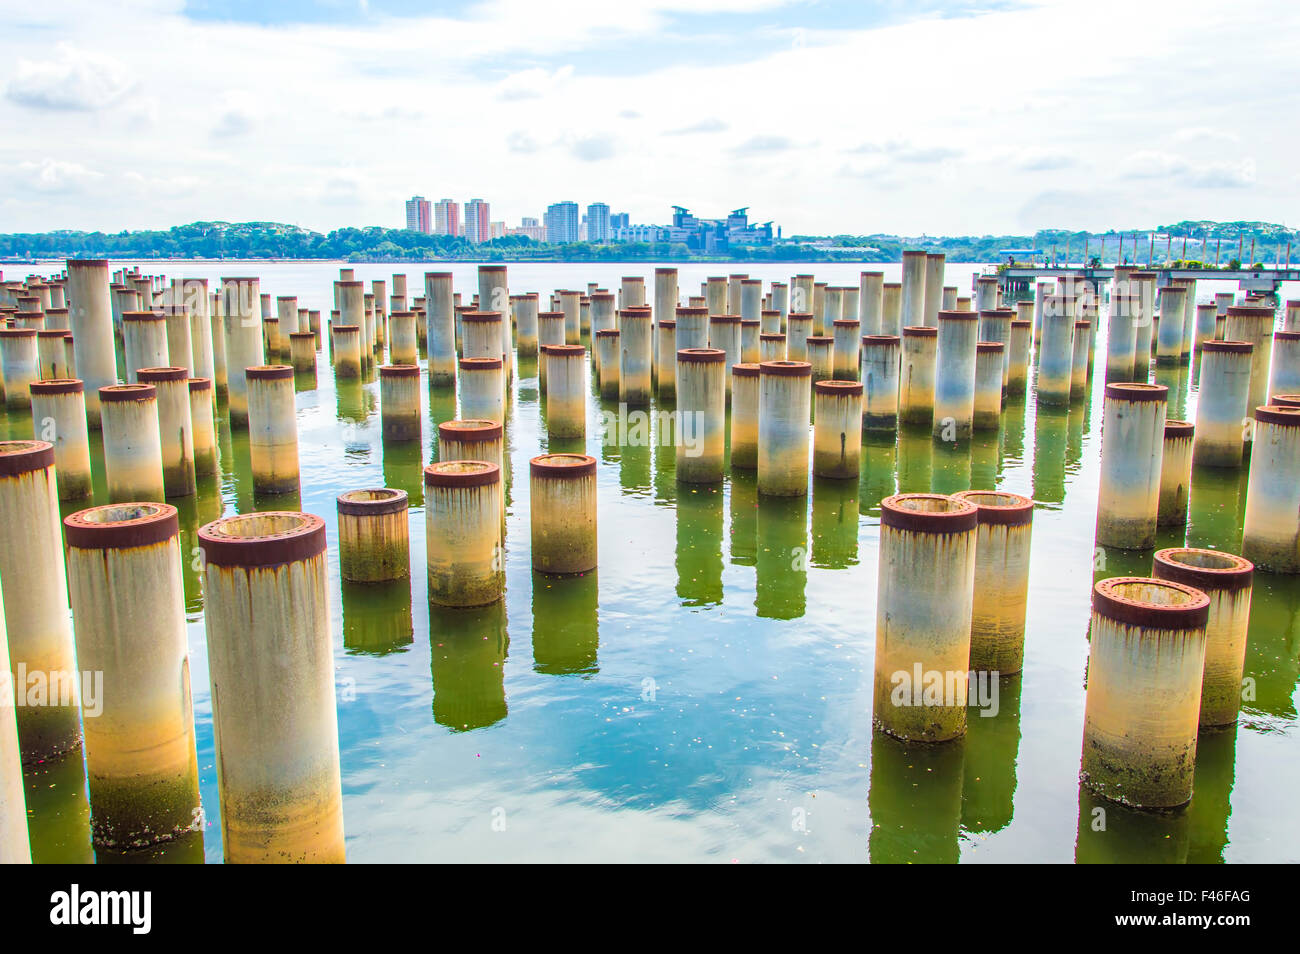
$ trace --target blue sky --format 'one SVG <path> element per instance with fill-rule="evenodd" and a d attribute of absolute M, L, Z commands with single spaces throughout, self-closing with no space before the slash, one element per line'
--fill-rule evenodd
<path fill-rule="evenodd" d="M 514 224 L 557 200 L 604 201 L 640 222 L 663 221 L 674 202 L 708 215 L 743 205 L 794 232 L 1012 232 L 1044 227 L 1142 227 L 1183 218 L 1288 218 L 1297 196 L 1290 31 L 1279 27 L 1298 18 L 1291 0 L 1260 0 L 1247 8 L 1190 0 L 1024 0 L 971 3 L 822 0 L 490 0 L 431 2 L 412 0 L 118 0 L 66 0 L 15 14 L 0 39 L 0 122 L 18 134 L 0 139 L 0 230 L 157 227 L 202 218 L 283 220 L 322 230 L 346 224 L 400 224 L 406 196 L 487 198 L 494 218 Z"/>

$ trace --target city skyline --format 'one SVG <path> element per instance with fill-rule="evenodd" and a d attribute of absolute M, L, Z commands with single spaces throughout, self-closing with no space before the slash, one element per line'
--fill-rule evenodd
<path fill-rule="evenodd" d="M 438 181 L 443 195 L 489 195 L 496 222 L 540 215 L 534 194 L 616 196 L 633 223 L 656 221 L 665 202 L 720 210 L 753 201 L 790 233 L 980 234 L 1207 219 L 1293 221 L 1300 180 L 1290 160 L 1300 137 L 1284 120 L 1291 72 L 1287 30 L 1260 30 L 1260 23 L 1289 23 L 1294 8 L 1278 0 L 1256 2 L 1248 16 L 1221 4 L 1163 0 L 1137 5 L 1098 0 L 1084 17 L 1058 0 L 991 0 L 977 8 L 951 0 L 920 0 L 916 4 L 710 0 L 633 0 L 615 11 L 573 1 L 545 6 L 507 0 L 452 5 L 439 15 L 412 15 L 408 3 L 311 1 L 267 8 L 237 0 L 125 0 L 111 9 L 85 0 L 71 1 L 14 16 L 0 39 L 0 121 L 23 134 L 0 143 L 0 216 L 9 230 L 156 228 L 194 220 L 281 221 L 316 229 L 391 223 L 393 199 L 421 180 Z M 197 51 L 220 50 L 222 70 L 187 70 Z M 1070 67 L 1025 70 L 1039 53 Z M 808 95 L 797 76 L 816 76 L 819 95 Z M 1172 102 L 1196 102 L 1194 115 L 1164 108 Z"/>

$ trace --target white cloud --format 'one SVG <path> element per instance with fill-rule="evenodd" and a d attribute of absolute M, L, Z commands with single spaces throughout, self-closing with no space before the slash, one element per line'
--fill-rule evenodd
<path fill-rule="evenodd" d="M 104 179 L 104 175 L 79 163 L 48 158 L 38 162 L 34 161 L 20 162 L 16 167 L 17 178 L 21 186 L 44 193 L 80 193 Z"/>
<path fill-rule="evenodd" d="M 5 86 L 5 95 L 10 101 L 29 108 L 47 110 L 93 111 L 106 109 L 118 102 L 130 92 L 135 82 L 127 69 L 114 58 L 85 51 L 71 44 L 60 42 L 49 58 L 36 61 L 20 58 L 17 62 L 17 75 Z"/>
<path fill-rule="evenodd" d="M 1198 160 L 1154 150 L 1141 150 L 1126 157 L 1122 164 L 1122 177 L 1132 179 L 1153 179 L 1171 181 L 1193 188 L 1241 188 L 1253 185 L 1256 180 L 1256 164 L 1254 159 L 1249 157 L 1238 160 Z"/>

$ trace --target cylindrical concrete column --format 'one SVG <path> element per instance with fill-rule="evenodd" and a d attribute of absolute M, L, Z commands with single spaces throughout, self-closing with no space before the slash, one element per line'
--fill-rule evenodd
<path fill-rule="evenodd" d="M 863 395 L 864 387 L 862 382 L 839 380 L 822 380 L 814 383 L 814 431 L 812 465 L 813 473 L 819 477 L 842 479 L 857 479 L 860 471 Z"/>
<path fill-rule="evenodd" d="M 457 359 L 453 283 L 452 272 L 425 272 L 427 343 L 429 378 L 430 387 L 453 387 L 456 382 Z"/>
<path fill-rule="evenodd" d="M 56 329 L 36 331 L 37 355 L 37 380 L 66 379 L 73 377 L 73 371 L 68 365 L 67 358 L 66 331 Z M 0 340 L 0 348 L 4 348 L 4 342 Z"/>
<path fill-rule="evenodd" d="M 586 414 L 586 376 L 587 352 L 581 344 L 543 345 L 541 360 L 547 364 L 546 413 L 547 434 L 553 438 L 576 438 L 585 436 Z"/>
<path fill-rule="evenodd" d="M 1242 557 L 1214 550 L 1190 548 L 1170 548 L 1156 551 L 1151 576 L 1183 584 L 1203 592 L 1209 599 L 1205 656 L 1198 721 L 1200 726 L 1230 725 L 1236 722 L 1242 699 L 1242 684 L 1253 581 L 1253 564 Z"/>
<path fill-rule="evenodd" d="M 105 475 L 110 502 L 164 501 L 165 493 L 156 388 L 152 385 L 137 383 L 105 387 L 100 389 L 101 421 L 103 433 Z"/>
<path fill-rule="evenodd" d="M 674 400 L 676 393 L 676 321 L 672 317 L 657 320 L 655 332 L 656 336 L 656 393 L 661 400 Z M 616 346 L 613 352 L 615 359 L 615 389 L 617 382 L 618 352 Z M 597 367 L 603 367 L 603 356 L 598 353 Z"/>
<path fill-rule="evenodd" d="M 1099 581 L 1093 589 L 1081 781 L 1099 796 L 1140 808 L 1174 808 L 1191 800 L 1209 603 L 1202 591 L 1176 582 L 1136 577 L 1120 577 Z"/>
<path fill-rule="evenodd" d="M 438 456 L 440 461 L 476 460 L 494 463 L 500 468 L 504 468 L 503 429 L 501 423 L 485 420 L 456 420 L 442 423 L 438 426 L 439 439 Z"/>
<path fill-rule="evenodd" d="M 191 329 L 191 319 L 189 306 L 184 304 L 170 304 L 162 306 L 161 310 L 165 325 L 169 366 L 183 367 L 189 373 L 193 373 L 193 347 Z"/>
<path fill-rule="evenodd" d="M 530 460 L 530 502 L 532 565 L 535 570 L 551 574 L 578 574 L 594 570 L 597 565 L 597 517 L 596 462 L 594 457 L 577 454 L 545 454 Z"/>
<path fill-rule="evenodd" d="M 1002 404 L 1005 345 L 1001 342 L 980 341 L 976 346 L 975 388 L 973 407 L 972 425 L 974 430 L 996 431 L 1000 427 Z"/>
<path fill-rule="evenodd" d="M 1192 422 L 1166 419 L 1164 432 L 1157 522 L 1158 526 L 1184 526 L 1187 521 L 1187 510 L 1191 479 L 1194 433 Z"/>
<path fill-rule="evenodd" d="M 504 354 L 501 345 L 503 319 L 501 314 L 496 312 L 478 312 L 470 311 L 462 314 L 462 355 L 468 358 L 503 358 Z"/>
<path fill-rule="evenodd" d="M 1010 493 L 970 489 L 952 495 L 977 507 L 976 561 L 969 665 L 972 671 L 1006 675 L 1017 673 L 1022 670 L 1029 578 L 1031 533 L 1034 504 L 1030 498 Z"/>
<path fill-rule="evenodd" d="M 16 410 L 28 409 L 31 405 L 30 386 L 34 381 L 40 380 L 39 365 L 38 330 L 32 329 L 0 328 L 0 381 L 4 387 L 5 407 Z"/>
<path fill-rule="evenodd" d="M 842 318 L 833 323 L 833 379 L 856 381 L 860 372 L 860 322 L 855 318 Z"/>
<path fill-rule="evenodd" d="M 1135 359 L 1136 325 L 1140 300 L 1134 295 L 1126 293 L 1113 295 L 1110 302 L 1107 335 L 1107 351 L 1105 377 L 1106 382 L 1124 383 L 1132 379 Z"/>
<path fill-rule="evenodd" d="M 677 307 L 676 312 L 676 327 L 675 350 L 709 348 L 709 311 L 707 307 Z"/>
<path fill-rule="evenodd" d="M 902 284 L 885 282 L 882 286 L 882 297 L 880 334 L 901 336 L 902 322 L 901 302 Z"/>
<path fill-rule="evenodd" d="M 248 388 L 245 369 L 263 365 L 265 360 L 260 313 L 260 281 L 255 278 L 223 278 L 223 316 L 227 368 L 228 410 L 231 427 L 246 428 L 248 421 Z"/>
<path fill-rule="evenodd" d="M 1155 344 L 1157 276 L 1155 272 L 1135 272 L 1130 273 L 1128 280 L 1131 291 L 1137 295 L 1137 312 L 1134 326 L 1135 338 L 1135 362 L 1133 380 L 1143 384 L 1149 380 L 1151 359 Z"/>
<path fill-rule="evenodd" d="M 1159 315 L 1158 336 L 1156 348 L 1156 361 L 1158 366 L 1176 365 L 1181 361 L 1183 342 L 1183 324 L 1186 308 L 1186 288 L 1178 285 L 1167 285 L 1159 290 Z"/>
<path fill-rule="evenodd" d="M 726 277 L 720 276 L 711 276 L 706 279 L 705 295 L 707 302 L 707 315 L 727 314 L 728 285 Z"/>
<path fill-rule="evenodd" d="M 1004 364 L 1001 387 L 1004 391 L 1009 383 L 1010 373 L 1010 353 L 1011 327 L 1015 312 L 1010 309 L 997 309 L 979 313 L 979 321 L 978 340 L 982 342 L 998 342 L 1008 346 L 1003 349 Z"/>
<path fill-rule="evenodd" d="M 742 328 L 741 319 L 738 315 L 712 315 L 709 320 L 709 348 L 722 350 L 725 355 L 724 383 L 728 398 L 730 395 L 730 367 L 735 364 L 742 363 L 743 357 Z"/>
<path fill-rule="evenodd" d="M 760 365 L 756 363 L 743 363 L 732 366 L 732 405 L 730 439 L 731 448 L 730 461 L 732 469 L 751 471 L 756 470 L 758 463 L 760 383 Z"/>
<path fill-rule="evenodd" d="M 908 326 L 903 329 L 901 341 L 901 363 L 899 413 L 900 422 L 906 424 L 931 425 L 934 418 L 936 362 L 938 330 L 917 326 Z"/>
<path fill-rule="evenodd" d="M 290 364 L 296 374 L 314 374 L 316 369 L 316 357 L 315 336 L 311 331 L 293 332 L 289 337 L 289 348 Z"/>
<path fill-rule="evenodd" d="M 401 311 L 390 314 L 390 359 L 392 364 L 407 365 L 417 365 L 419 356 L 415 313 L 410 311 Z"/>
<path fill-rule="evenodd" d="M 1253 346 L 1251 381 L 1248 397 L 1248 408 L 1252 409 L 1266 403 L 1268 398 L 1269 371 L 1272 361 L 1274 312 L 1269 306 L 1244 305 L 1228 307 L 1224 333 L 1225 340 L 1250 342 Z"/>
<path fill-rule="evenodd" d="M 650 404 L 652 395 L 651 380 L 652 353 L 653 347 L 651 312 L 650 307 L 623 308 L 619 316 L 620 346 L 620 401 L 632 406 L 644 406 Z"/>
<path fill-rule="evenodd" d="M 974 411 L 978 322 L 975 312 L 939 312 L 935 368 L 934 409 L 932 423 L 932 436 L 938 440 L 955 441 L 970 438 Z"/>
<path fill-rule="evenodd" d="M 760 363 L 767 361 L 777 361 L 786 360 L 787 351 L 786 342 L 786 337 L 784 333 L 778 332 L 774 333 L 760 333 Z"/>
<path fill-rule="evenodd" d="M 883 305 L 883 271 L 861 271 L 859 283 L 859 309 L 858 316 L 863 334 L 874 335 L 882 333 Z"/>
<path fill-rule="evenodd" d="M 808 433 L 810 416 L 812 367 L 808 362 L 779 361 L 760 364 L 759 401 L 758 489 L 761 494 L 775 496 L 803 496 L 807 494 L 809 471 L 809 448 Z"/>
<path fill-rule="evenodd" d="M 224 298 L 222 294 L 214 292 L 210 296 L 209 303 L 213 361 L 213 372 L 212 376 L 215 398 L 222 398 L 228 395 L 228 374 L 225 331 Z"/>
<path fill-rule="evenodd" d="M 1300 573 L 1300 408 L 1269 405 L 1255 408 L 1255 431 L 1252 451 L 1243 530 L 1242 554 L 1262 570 L 1278 573 Z"/>
<path fill-rule="evenodd" d="M 1213 341 L 1202 342 L 1200 381 L 1192 459 L 1197 466 L 1237 468 L 1243 464 L 1244 434 L 1250 423 L 1247 414 L 1253 347 L 1248 341 Z"/>
<path fill-rule="evenodd" d="M 975 290 L 976 294 L 972 309 L 978 312 L 990 311 L 998 309 L 998 277 L 989 275 L 983 275 L 977 277 Z"/>
<path fill-rule="evenodd" d="M 459 387 L 460 415 L 462 419 L 484 419 L 504 423 L 505 418 L 504 399 L 503 364 L 501 357 L 491 358 L 462 358 L 459 363 L 460 371 Z"/>
<path fill-rule="evenodd" d="M 1075 320 L 1074 325 L 1069 397 L 1071 402 L 1080 401 L 1085 395 L 1091 364 L 1091 348 L 1092 326 L 1089 320 Z"/>
<path fill-rule="evenodd" d="M 820 313 L 814 311 L 814 335 L 819 336 L 830 336 L 832 332 L 833 322 L 842 318 L 843 290 L 840 286 L 827 286 L 824 294 L 823 305 Z"/>
<path fill-rule="evenodd" d="M 31 857 L 22 769 L 22 758 L 19 742 L 12 687 L 8 687 L 0 711 L 0 865 L 31 864 Z M 0 597 L 0 675 L 6 678 L 11 671 L 4 617 L 3 599 Z"/>
<path fill-rule="evenodd" d="M 381 438 L 387 442 L 420 441 L 422 432 L 420 402 L 420 368 L 414 364 L 380 366 Z"/>
<path fill-rule="evenodd" d="M 560 290 L 559 295 L 559 309 L 565 316 L 565 338 L 564 343 L 581 344 L 581 315 L 580 306 L 581 292 L 574 290 Z"/>
<path fill-rule="evenodd" d="M 901 347 L 899 337 L 892 335 L 868 335 L 861 338 L 862 352 L 862 364 L 861 377 L 864 387 L 862 427 L 870 431 L 890 431 L 896 429 L 898 421 L 900 363 Z"/>
<path fill-rule="evenodd" d="M 5 533 L 0 534 L 0 581 L 10 669 L 0 670 L 7 679 L 12 672 L 15 681 L 1 688 L 26 693 L 33 684 L 45 685 L 44 705 L 15 705 L 20 749 L 25 765 L 51 759 L 78 746 L 81 736 L 76 655 L 68 610 L 63 542 L 60 531 L 53 445 L 44 441 L 0 441 L 0 508 L 5 524 Z"/>
<path fill-rule="evenodd" d="M 169 497 L 182 497 L 194 494 L 196 490 L 192 419 L 187 369 L 182 367 L 141 368 L 138 373 L 139 383 L 154 385 L 156 393 L 159 438 L 162 461 L 165 494 Z"/>
<path fill-rule="evenodd" d="M 632 308 L 647 307 L 646 302 L 645 282 L 643 276 L 622 276 L 621 287 L 624 308 Z"/>
<path fill-rule="evenodd" d="M 809 361 L 808 338 L 813 337 L 813 327 L 814 319 L 811 313 L 792 312 L 787 316 L 787 335 L 786 350 L 787 360 L 796 361 Z"/>
<path fill-rule="evenodd" d="M 1100 545 L 1126 549 L 1146 549 L 1155 543 L 1166 415 L 1167 388 L 1161 385 L 1131 384 L 1106 384 L 1103 405 L 1103 433 L 1096 541 Z"/>
<path fill-rule="evenodd" d="M 806 350 L 806 359 L 812 368 L 811 376 L 813 381 L 824 380 L 832 380 L 834 372 L 834 337 L 823 335 L 812 335 L 805 338 Z"/>
<path fill-rule="evenodd" d="M 1069 406 L 1074 347 L 1074 299 L 1063 295 L 1047 295 L 1043 300 L 1042 338 L 1038 361 L 1037 392 L 1038 403 L 1051 406 Z"/>
<path fill-rule="evenodd" d="M 675 429 L 676 478 L 680 481 L 690 483 L 716 483 L 722 480 L 726 439 L 726 386 L 724 379 L 732 376 L 727 354 L 722 349 L 684 349 L 676 353 L 677 375 L 677 425 Z"/>
<path fill-rule="evenodd" d="M 1300 392 L 1300 331 L 1279 331 L 1273 334 L 1273 350 L 1270 379 L 1268 390 L 1269 395 Z"/>
<path fill-rule="evenodd" d="M 254 493 L 277 494 L 297 492 L 299 487 L 298 437 L 294 393 L 293 369 L 282 364 L 247 368 L 249 415 L 249 450 Z"/>
<path fill-rule="evenodd" d="M 320 516 L 290 512 L 260 512 L 223 518 L 200 528 L 209 670 L 217 754 L 224 858 L 230 863 L 343 862 L 345 856 L 325 526 Z"/>
<path fill-rule="evenodd" d="M 902 278 L 900 304 L 900 319 L 903 326 L 926 326 L 925 320 L 926 252 L 918 250 L 904 250 L 902 254 Z"/>
<path fill-rule="evenodd" d="M 38 439 L 51 442 L 54 446 L 55 466 L 59 499 L 63 501 L 82 499 L 91 495 L 92 489 L 88 431 L 84 401 L 83 382 L 78 379 L 52 379 L 31 384 L 33 432 Z"/>
<path fill-rule="evenodd" d="M 762 307 L 762 281 L 758 279 L 747 279 L 740 280 L 740 298 L 737 312 L 743 320 L 759 320 Z"/>
<path fill-rule="evenodd" d="M 756 363 L 760 360 L 761 354 L 760 336 L 761 332 L 761 320 L 742 319 L 740 324 L 741 332 L 741 358 L 744 363 Z"/>
<path fill-rule="evenodd" d="M 334 375 L 338 379 L 360 378 L 362 367 L 361 329 L 355 325 L 335 324 L 331 328 Z"/>
<path fill-rule="evenodd" d="M 1206 341 L 1215 339 L 1218 325 L 1218 318 L 1216 306 L 1212 303 L 1196 305 L 1195 317 L 1194 338 L 1193 344 L 1196 351 L 1200 351 L 1202 344 Z"/>
<path fill-rule="evenodd" d="M 126 372 L 126 383 L 138 382 L 138 372 L 141 368 L 170 367 L 166 317 L 150 312 L 132 312 L 123 314 L 124 330 L 124 356 Z"/>
<path fill-rule="evenodd" d="M 85 396 L 89 428 L 99 428 L 99 388 L 118 383 L 114 343 L 108 262 L 102 259 L 68 259 L 67 264 L 67 296 L 69 300 L 69 327 L 73 334 L 75 361 L 79 376 L 85 383 Z"/>
<path fill-rule="evenodd" d="M 128 503 L 94 507 L 65 518 L 69 590 L 79 666 L 84 672 L 102 674 L 102 694 L 95 717 L 86 719 L 84 738 L 94 845 L 122 850 L 160 843 L 191 830 L 200 805 L 199 780 L 189 667 L 182 560 L 177 509 L 163 503 Z"/>
<path fill-rule="evenodd" d="M 366 583 L 404 579 L 409 576 L 408 496 L 405 491 L 385 488 L 373 488 L 345 492 L 336 498 L 338 525 L 340 576 L 344 581 Z"/>
<path fill-rule="evenodd" d="M 944 253 L 927 253 L 925 260 L 924 319 L 925 326 L 936 326 L 939 312 L 941 308 L 943 295 L 943 281 L 946 257 Z"/>
<path fill-rule="evenodd" d="M 214 414 L 215 402 L 211 378 L 191 378 L 188 382 L 189 401 L 194 459 L 195 478 L 217 474 L 218 450 Z"/>
<path fill-rule="evenodd" d="M 429 599 L 432 604 L 446 606 L 477 606 L 495 602 L 503 596 L 505 582 L 502 543 L 503 482 L 500 467 L 495 463 L 479 460 L 453 460 L 431 464 L 424 469 L 426 512 L 426 555 Z"/>
<path fill-rule="evenodd" d="M 1006 389 L 1008 394 L 1024 395 L 1028 383 L 1032 332 L 1032 319 L 1014 319 L 1011 325 L 1011 336 L 1008 348 L 1009 354 L 1006 361 Z"/>
<path fill-rule="evenodd" d="M 970 660 L 973 594 L 977 551 L 977 507 L 965 501 L 936 494 L 901 494 L 881 500 L 880 555 L 878 577 L 873 723 L 880 730 L 907 741 L 939 742 L 962 736 L 966 730 L 967 677 Z"/>
<path fill-rule="evenodd" d="M 619 394 L 620 334 L 616 329 L 601 329 L 594 332 L 594 342 L 597 355 L 597 367 L 598 381 L 601 398 L 607 400 L 617 400 Z M 660 392 L 664 397 L 664 377 L 661 370 L 660 385 Z"/>
<path fill-rule="evenodd" d="M 670 267 L 655 268 L 654 279 L 655 284 L 654 297 L 654 318 L 656 322 L 661 320 L 674 318 L 679 294 L 678 285 L 678 269 Z M 593 299 L 593 312 L 595 303 Z"/>
<path fill-rule="evenodd" d="M 529 357 L 537 355 L 539 343 L 538 332 L 539 299 L 536 292 L 512 297 L 516 319 L 516 347 L 518 355 Z"/>

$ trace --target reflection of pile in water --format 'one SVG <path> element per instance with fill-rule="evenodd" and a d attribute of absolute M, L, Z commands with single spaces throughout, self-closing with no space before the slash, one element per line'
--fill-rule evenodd
<path fill-rule="evenodd" d="M 598 660 L 599 639 L 598 624 L 598 578 L 595 572 L 559 579 L 535 572 L 532 579 L 532 647 L 535 672 L 557 675 L 576 674 L 592 675 L 599 671 Z"/>
<path fill-rule="evenodd" d="M 450 608 L 430 605 L 431 670 L 433 689 L 432 710 L 435 722 L 458 732 L 488 726 L 505 719 L 507 713 L 504 682 L 504 666 L 508 650 L 507 620 L 504 602 L 500 601 L 486 606 L 469 608 Z"/>

